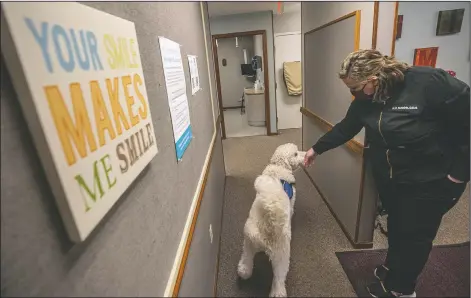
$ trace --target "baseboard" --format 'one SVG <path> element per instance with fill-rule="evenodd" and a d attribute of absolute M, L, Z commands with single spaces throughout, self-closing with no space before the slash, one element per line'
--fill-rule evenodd
<path fill-rule="evenodd" d="M 306 169 L 303 168 L 304 172 L 305 172 L 309 179 L 316 189 L 332 215 L 342 230 L 342 231 L 347 238 L 354 249 L 366 249 L 374 247 L 372 242 L 355 242 L 353 237 L 349 234 L 346 228 L 343 223 L 342 223 L 334 212 L 330 204 L 320 189 Z"/>

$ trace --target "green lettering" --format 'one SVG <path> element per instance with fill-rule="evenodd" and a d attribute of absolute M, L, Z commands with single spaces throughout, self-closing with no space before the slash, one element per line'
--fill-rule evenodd
<path fill-rule="evenodd" d="M 107 154 L 100 160 L 102 163 L 103 167 L 105 171 L 105 173 L 107 180 L 109 189 L 110 189 L 115 185 L 117 181 L 116 177 L 115 177 L 113 182 L 110 181 L 109 171 L 110 173 L 112 170 L 112 168 L 110 164 L 106 165 L 105 163 L 105 159 L 110 159 L 109 154 Z"/>
<path fill-rule="evenodd" d="M 102 198 L 104 194 L 104 192 L 101 184 L 100 177 L 97 166 L 98 161 L 94 161 L 94 169 L 93 174 L 94 176 L 93 193 L 90 189 L 80 174 L 76 175 L 75 178 L 81 188 L 85 190 L 86 192 L 94 202 L 96 202 L 97 196 L 97 187 L 98 185 L 98 190 L 100 194 L 100 198 Z M 86 212 L 90 210 L 91 209 L 82 191 L 82 198 L 84 199 L 85 205 L 85 210 Z"/>

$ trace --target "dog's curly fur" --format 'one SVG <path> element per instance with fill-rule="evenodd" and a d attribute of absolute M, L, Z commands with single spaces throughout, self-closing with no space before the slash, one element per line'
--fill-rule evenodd
<path fill-rule="evenodd" d="M 301 152 L 295 144 L 288 143 L 280 146 L 276 149 L 268 165 L 261 175 L 257 177 L 254 184 L 256 195 L 244 228 L 244 235 L 243 252 L 238 265 L 238 274 L 243 279 L 251 278 L 253 267 L 253 260 L 256 253 L 263 251 L 268 255 L 272 264 L 274 275 L 271 288 L 270 297 L 287 297 L 285 282 L 289 267 L 291 232 L 291 218 L 294 212 L 294 205 L 296 198 L 295 180 L 293 172 L 303 164 L 305 152 Z M 293 195 L 290 200 L 283 188 L 281 180 L 293 184 Z"/>

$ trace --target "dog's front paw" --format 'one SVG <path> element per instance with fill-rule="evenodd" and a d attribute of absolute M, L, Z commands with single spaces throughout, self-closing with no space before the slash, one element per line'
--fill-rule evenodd
<path fill-rule="evenodd" d="M 270 293 L 269 297 L 287 297 L 287 292 L 285 287 L 279 286 L 277 287 L 272 289 Z"/>
<path fill-rule="evenodd" d="M 250 278 L 252 274 L 253 267 L 247 266 L 248 265 L 241 263 L 243 262 L 239 262 L 238 267 L 238 274 L 241 278 L 245 280 Z"/>

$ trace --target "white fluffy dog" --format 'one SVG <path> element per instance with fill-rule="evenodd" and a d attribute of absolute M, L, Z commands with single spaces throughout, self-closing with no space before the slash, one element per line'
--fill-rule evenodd
<path fill-rule="evenodd" d="M 291 218 L 293 214 L 296 195 L 296 191 L 294 186 L 295 180 L 293 172 L 303 164 L 305 152 L 298 151 L 298 146 L 290 143 L 279 146 L 270 160 L 270 164 L 266 167 L 261 175 L 257 177 L 254 184 L 256 195 L 244 228 L 244 235 L 243 252 L 238 265 L 238 274 L 243 279 L 251 278 L 253 267 L 253 260 L 256 253 L 261 251 L 265 252 L 271 261 L 274 275 L 271 288 L 270 297 L 287 297 L 285 282 L 289 267 L 290 257 L 291 225 Z"/>

